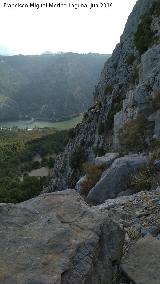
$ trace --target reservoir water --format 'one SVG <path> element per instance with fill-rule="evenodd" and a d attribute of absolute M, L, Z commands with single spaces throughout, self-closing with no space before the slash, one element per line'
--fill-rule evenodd
<path fill-rule="evenodd" d="M 20 121 L 18 121 L 0 122 L 0 127 L 5 127 L 10 128 L 17 127 L 21 129 L 27 129 L 25 128 L 32 129 L 38 127 L 36 128 L 41 128 L 50 127 L 55 128 L 59 130 L 64 130 L 72 128 L 82 121 L 83 114 L 73 118 L 65 121 L 57 122 L 39 121 L 31 121 L 33 122 L 18 120 Z"/>

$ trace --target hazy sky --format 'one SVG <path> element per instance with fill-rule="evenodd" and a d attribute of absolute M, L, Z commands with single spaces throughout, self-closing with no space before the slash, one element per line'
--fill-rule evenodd
<path fill-rule="evenodd" d="M 83 53 L 91 52 L 106 53 L 112 53 L 115 46 L 118 43 L 128 17 L 136 2 L 136 0 L 114 0 L 110 1 L 88 0 L 59 0 L 51 0 L 50 3 L 65 3 L 68 5 L 69 3 L 76 4 L 86 3 L 89 8 L 80 8 L 76 9 L 72 8 L 42 8 L 38 9 L 32 8 L 4 8 L 4 3 L 18 3 L 18 0 L 0 0 L 0 45 L 4 45 L 13 49 L 19 53 L 28 54 L 33 54 L 40 53 L 47 51 L 57 52 L 61 51 L 65 52 L 69 51 Z M 94 8 L 90 9 L 90 3 L 96 3 L 100 6 L 100 3 L 108 3 L 112 1 L 112 6 L 109 8 Z M 48 3 L 49 1 L 37 0 L 19 0 L 19 3 Z"/>

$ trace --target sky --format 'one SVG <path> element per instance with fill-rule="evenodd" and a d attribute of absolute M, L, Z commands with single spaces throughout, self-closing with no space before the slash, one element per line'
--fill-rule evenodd
<path fill-rule="evenodd" d="M 0 44 L 8 47 L 14 50 L 19 54 L 40 54 L 46 51 L 50 51 L 54 53 L 61 52 L 69 52 L 86 53 L 90 52 L 107 54 L 111 54 L 115 46 L 119 41 L 128 17 L 132 10 L 137 0 L 113 0 L 109 1 L 99 0 L 43 0 L 16 0 L 0 0 Z M 66 4 L 66 7 L 48 8 L 45 7 L 41 8 L 8 7 L 9 4 L 15 4 L 18 3 L 25 4 L 34 3 L 34 5 L 42 3 Z M 86 4 L 88 7 L 77 7 L 76 4 Z M 99 6 L 95 8 L 91 7 L 91 3 Z M 107 3 L 113 3 L 109 8 Z M 103 3 L 103 7 L 100 7 L 101 3 Z"/>

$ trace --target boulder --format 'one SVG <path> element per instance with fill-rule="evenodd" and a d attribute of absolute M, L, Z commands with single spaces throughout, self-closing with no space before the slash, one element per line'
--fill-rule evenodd
<path fill-rule="evenodd" d="M 86 174 L 85 176 L 82 176 L 76 184 L 75 189 L 76 191 L 80 193 L 81 191 L 81 186 L 83 183 L 84 182 L 87 180 Z"/>
<path fill-rule="evenodd" d="M 112 164 L 115 159 L 119 157 L 119 154 L 117 153 L 108 153 L 104 156 L 100 157 L 96 157 L 95 161 L 95 165 L 100 166 L 104 166 L 108 167 Z"/>
<path fill-rule="evenodd" d="M 110 169 L 106 171 L 106 173 L 89 193 L 87 197 L 87 201 L 90 203 L 96 204 L 100 204 L 104 202 L 108 199 L 114 198 L 121 192 L 127 189 L 127 181 L 130 175 L 140 168 L 141 168 L 147 165 L 149 161 L 148 157 L 141 155 L 135 154 L 133 155 L 127 155 L 123 157 L 116 159 L 113 163 Z"/>
<path fill-rule="evenodd" d="M 106 213 L 95 211 L 88 207 L 81 197 L 73 189 L 49 194 L 44 194 L 35 198 L 16 205 L 10 204 L 0 204 L 0 283 L 7 284 L 61 284 L 98 284 L 107 284 L 116 283 L 116 276 L 121 256 L 124 236 L 122 231 L 116 223 L 109 219 Z"/>
<path fill-rule="evenodd" d="M 159 186 L 156 190 L 142 191 L 135 194 L 131 196 L 125 196 L 114 199 L 107 200 L 106 202 L 98 206 L 91 207 L 95 210 L 106 212 L 110 218 L 123 227 L 125 234 L 125 240 L 123 250 L 123 256 L 121 262 L 122 274 L 118 283 L 119 284 L 159 284 L 160 274 L 159 261 L 160 257 L 160 187 Z"/>
<path fill-rule="evenodd" d="M 138 241 L 130 251 L 127 258 L 125 258 L 124 263 L 122 263 L 121 267 L 123 272 L 127 275 L 128 278 L 136 284 L 159 284 L 160 282 L 160 240 L 157 239 L 152 237 L 148 237 Z"/>

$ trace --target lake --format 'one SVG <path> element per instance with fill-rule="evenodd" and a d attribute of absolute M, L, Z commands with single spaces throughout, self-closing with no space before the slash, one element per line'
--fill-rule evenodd
<path fill-rule="evenodd" d="M 5 127 L 10 128 L 17 127 L 21 129 L 26 129 L 24 128 L 32 129 L 36 127 L 41 128 L 50 127 L 55 128 L 59 130 L 66 130 L 75 127 L 76 125 L 82 121 L 83 114 L 73 118 L 65 121 L 57 122 L 39 121 L 35 121 L 28 123 L 30 122 L 20 120 L 18 121 L 0 122 L 0 127 Z"/>

